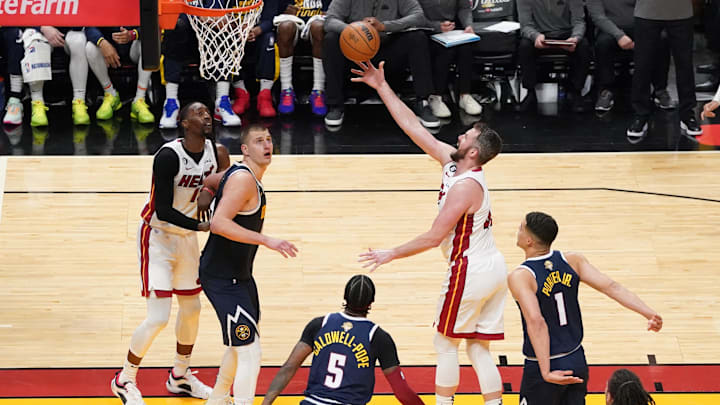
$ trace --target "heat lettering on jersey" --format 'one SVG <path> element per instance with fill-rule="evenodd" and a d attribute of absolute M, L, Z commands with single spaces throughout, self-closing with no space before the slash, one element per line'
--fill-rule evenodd
<path fill-rule="evenodd" d="M 493 225 L 493 221 L 492 217 L 491 212 L 488 212 L 488 216 L 486 220 L 483 225 L 484 229 L 487 229 Z"/>
<path fill-rule="evenodd" d="M 542 290 L 542 293 L 549 297 L 553 288 L 555 284 L 559 283 L 568 287 L 572 287 L 571 284 L 573 275 L 569 273 L 562 273 L 559 271 L 554 271 L 549 273 L 544 282 Z"/>
<path fill-rule="evenodd" d="M 178 187 L 197 188 L 201 183 L 204 175 L 183 175 L 178 183 Z"/>
<path fill-rule="evenodd" d="M 368 352 L 362 343 L 354 343 L 356 337 L 352 334 L 344 331 L 330 331 L 318 336 L 313 343 L 313 352 L 316 357 L 324 348 L 333 344 L 341 344 L 351 349 L 351 351 L 355 357 L 357 362 L 357 368 L 370 368 L 370 361 Z"/>

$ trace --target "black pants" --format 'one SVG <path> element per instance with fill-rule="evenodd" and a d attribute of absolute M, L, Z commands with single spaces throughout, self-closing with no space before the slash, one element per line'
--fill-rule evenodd
<path fill-rule="evenodd" d="M 7 65 L 8 73 L 14 75 L 21 75 L 21 69 L 20 62 L 24 56 L 24 49 L 22 43 L 18 43 L 17 40 L 19 39 L 21 30 L 17 27 L 2 27 L 0 30 L 3 40 L 3 52 L 8 60 Z"/>
<path fill-rule="evenodd" d="M 585 357 L 583 347 L 570 354 L 550 361 L 550 370 L 571 370 L 575 376 L 583 379 L 583 383 L 566 385 L 558 385 L 546 382 L 541 375 L 537 361 L 525 360 L 520 390 L 520 403 L 528 405 L 585 405 L 589 372 Z"/>
<path fill-rule="evenodd" d="M 442 95 L 448 91 L 448 75 L 451 62 L 455 62 L 457 71 L 457 79 L 456 84 L 459 94 L 466 94 L 471 92 L 472 68 L 472 54 L 475 43 L 460 45 L 455 47 L 447 48 L 434 41 L 430 40 L 430 48 L 433 64 L 433 77 L 435 94 Z"/>
<path fill-rule="evenodd" d="M 620 48 L 615 38 L 605 32 L 598 32 L 595 42 L 596 64 L 596 77 L 598 85 L 602 90 L 611 87 L 615 80 L 614 73 L 614 63 L 619 56 L 624 56 L 628 59 L 632 59 L 633 50 L 624 50 Z M 651 82 L 655 90 L 661 90 L 667 88 L 668 73 L 670 58 L 670 49 L 667 45 L 667 38 L 657 42 L 656 58 L 654 65 Z M 632 27 L 622 27 L 623 31 L 631 38 L 635 38 Z"/>
<path fill-rule="evenodd" d="M 568 52 L 564 50 L 556 49 L 538 49 L 534 47 L 534 42 L 526 38 L 522 38 L 519 47 L 519 60 L 522 70 L 522 84 L 526 89 L 533 90 L 537 82 L 537 56 L 545 54 L 567 54 L 570 58 L 570 75 L 571 83 L 575 91 L 579 91 L 583 88 L 588 72 L 591 59 L 591 51 L 589 43 L 586 38 L 582 38 L 578 43 L 574 52 Z M 566 35 L 561 35 L 557 38 L 552 39 L 566 39 L 570 37 L 569 31 Z"/>
<path fill-rule="evenodd" d="M 677 88 L 678 89 L 680 118 L 684 119 L 694 114 L 693 109 L 696 104 L 693 59 L 693 18 L 688 19 L 671 21 L 648 20 L 635 17 L 635 27 L 634 25 L 636 35 L 634 53 L 635 73 L 633 78 L 632 93 L 632 104 L 636 115 L 646 117 L 650 115 L 652 107 L 650 95 L 650 85 L 658 57 L 656 44 L 660 40 L 663 29 L 667 32 L 668 42 L 675 63 Z"/>
<path fill-rule="evenodd" d="M 433 91 L 431 66 L 428 62 L 430 58 L 426 35 L 421 30 L 402 33 L 394 33 L 383 39 L 378 53 L 371 61 L 377 65 L 381 61 L 385 61 L 385 68 L 386 74 L 391 75 L 400 72 L 409 66 L 412 75 L 416 96 L 420 99 L 426 99 Z M 323 43 L 323 64 L 326 76 L 326 101 L 328 105 L 336 106 L 344 104 L 344 89 L 347 73 L 352 62 L 348 61 L 341 52 L 339 42 L 339 34 L 326 31 Z"/>
<path fill-rule="evenodd" d="M 199 55 L 197 38 L 188 18 L 185 14 L 181 14 L 174 30 L 166 30 L 163 35 L 162 48 L 164 74 L 167 82 L 179 83 L 182 68 L 189 63 L 199 61 Z"/>
<path fill-rule="evenodd" d="M 272 31 L 262 33 L 254 42 L 247 42 L 245 46 L 245 54 L 242 63 L 243 69 L 241 73 L 242 78 L 247 80 L 252 79 L 261 79 L 274 80 L 275 68 L 275 33 Z M 255 75 L 249 74 L 245 67 L 251 65 L 255 65 Z"/>

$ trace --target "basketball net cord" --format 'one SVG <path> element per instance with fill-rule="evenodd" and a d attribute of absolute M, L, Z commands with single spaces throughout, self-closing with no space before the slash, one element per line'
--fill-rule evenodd
<path fill-rule="evenodd" d="M 262 0 L 213 0 L 211 5 L 207 6 L 208 1 L 188 1 L 188 4 L 201 8 L 230 9 L 240 7 L 256 6 L 246 11 L 234 12 L 230 10 L 224 15 L 220 17 L 214 17 L 186 14 L 196 34 L 199 46 L 200 60 L 200 73 L 203 78 L 214 81 L 229 80 L 231 75 L 239 75 L 242 68 L 241 63 L 244 56 L 245 46 L 250 32 L 256 25 L 263 7 Z"/>

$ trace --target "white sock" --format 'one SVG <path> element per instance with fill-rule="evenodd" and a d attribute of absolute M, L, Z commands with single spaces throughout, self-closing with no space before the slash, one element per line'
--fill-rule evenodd
<path fill-rule="evenodd" d="M 114 96 L 118 95 L 117 94 L 117 93 L 112 84 L 113 83 L 107 82 L 109 83 L 103 84 L 103 89 L 104 93 L 109 93 Z M 74 95 L 75 93 L 76 89 L 75 91 L 74 89 Z M 84 89 L 83 92 L 84 94 Z"/>
<path fill-rule="evenodd" d="M 21 75 L 15 75 L 11 74 L 10 77 L 10 91 L 14 93 L 18 93 L 18 94 L 22 92 L 23 79 Z"/>
<path fill-rule="evenodd" d="M 219 99 L 224 96 L 228 96 L 229 94 L 230 82 L 228 81 L 220 81 L 216 83 L 216 99 Z"/>
<path fill-rule="evenodd" d="M 265 79 L 261 79 L 260 82 L 260 91 L 267 90 L 271 90 L 274 82 L 271 80 Z"/>
<path fill-rule="evenodd" d="M 285 58 L 280 58 L 280 70 L 281 90 L 286 90 L 292 88 L 292 73 L 293 55 Z"/>
<path fill-rule="evenodd" d="M 168 82 L 166 85 L 166 99 L 176 99 L 177 101 L 178 95 L 179 83 L 174 83 Z"/>
<path fill-rule="evenodd" d="M 131 363 L 126 359 L 122 370 L 118 377 L 118 382 L 122 383 L 130 381 L 131 382 L 136 383 L 136 377 L 139 369 L 139 365 L 135 365 Z"/>
<path fill-rule="evenodd" d="M 174 366 L 172 372 L 175 377 L 180 377 L 185 375 L 189 367 L 191 355 L 183 355 L 176 353 L 174 361 Z"/>
<path fill-rule="evenodd" d="M 32 101 L 40 101 L 44 103 L 43 91 L 44 81 L 33 81 L 35 82 L 30 82 L 29 85 L 31 92 L 31 97 Z"/>
<path fill-rule="evenodd" d="M 73 100 L 80 100 L 84 103 L 85 102 L 86 94 L 86 89 L 82 88 L 83 89 L 73 89 Z"/>
<path fill-rule="evenodd" d="M 436 394 L 435 396 L 436 400 L 436 405 L 452 405 L 453 403 L 453 397 L 451 396 L 449 397 Z"/>
<path fill-rule="evenodd" d="M 325 74 L 322 59 L 313 57 L 313 90 L 317 90 L 324 91 L 325 79 Z"/>
<path fill-rule="evenodd" d="M 234 376 L 237 365 L 237 358 L 235 350 L 231 347 L 227 347 L 225 352 L 218 372 L 217 379 L 209 398 L 211 400 L 221 400 L 227 396 L 233 383 Z"/>
<path fill-rule="evenodd" d="M 138 71 L 138 77 L 136 93 L 134 100 L 134 102 L 140 99 L 144 99 L 146 95 L 147 89 L 152 72 L 143 70 L 140 68 Z"/>
<path fill-rule="evenodd" d="M 236 89 L 241 89 L 247 91 L 246 87 L 245 86 L 244 80 L 241 79 L 234 82 L 233 83 L 233 87 Z"/>

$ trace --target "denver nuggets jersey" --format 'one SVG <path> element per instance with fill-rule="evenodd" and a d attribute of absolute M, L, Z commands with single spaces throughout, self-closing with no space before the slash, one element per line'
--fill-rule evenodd
<path fill-rule="evenodd" d="M 449 191 L 456 183 L 469 177 L 480 184 L 484 192 L 484 197 L 481 207 L 473 214 L 466 214 L 461 217 L 456 226 L 445 238 L 441 244 L 441 248 L 446 258 L 451 262 L 457 259 L 460 255 L 467 256 L 477 254 L 494 253 L 496 248 L 493 236 L 491 231 L 492 221 L 490 206 L 490 195 L 485 180 L 482 168 L 477 168 L 455 176 L 456 168 L 455 162 L 450 162 L 443 167 L 443 174 L 441 187 L 438 199 L 439 209 L 443 208 Z"/>
<path fill-rule="evenodd" d="M 246 281 L 252 278 L 253 264 L 258 246 L 233 241 L 222 236 L 211 232 L 200 260 L 200 274 L 225 279 L 236 279 Z M 224 187 L 229 177 L 238 172 L 245 171 L 249 172 L 255 179 L 258 195 L 258 205 L 250 211 L 240 212 L 233 218 L 234 222 L 243 227 L 252 231 L 261 232 L 264 221 L 266 205 L 266 199 L 262 185 L 248 166 L 235 162 L 226 172 L 220 182 L 215 200 L 215 206 L 222 200 Z"/>
<path fill-rule="evenodd" d="M 368 403 L 372 396 L 375 379 L 374 368 L 377 354 L 371 352 L 371 343 L 378 326 L 368 319 L 352 317 L 342 313 L 330 313 L 324 318 L 322 327 L 315 337 L 312 346 L 314 354 L 306 391 L 306 400 L 316 405 L 350 404 L 359 405 Z"/>
<path fill-rule="evenodd" d="M 213 146 L 212 141 L 206 139 L 202 157 L 198 163 L 186 152 L 182 145 L 182 139 L 176 139 L 163 145 L 158 151 L 167 148 L 175 152 L 178 156 L 179 166 L 178 172 L 174 178 L 173 201 L 172 207 L 187 217 L 195 217 L 197 213 L 197 198 L 202 187 L 204 178 L 215 172 L 218 165 Z M 185 235 L 192 231 L 158 219 L 155 209 L 155 202 L 154 195 L 155 187 L 154 176 L 149 197 L 141 214 L 142 220 L 153 228 L 176 234 Z"/>
<path fill-rule="evenodd" d="M 520 267 L 527 269 L 535 276 L 537 283 L 537 290 L 536 294 L 542 315 L 547 325 L 550 339 L 550 352 L 551 358 L 558 358 L 573 352 L 580 347 L 583 336 L 583 328 L 581 314 L 578 299 L 579 276 L 568 263 L 560 251 L 552 251 L 545 255 L 526 260 Z M 527 332 L 525 320 L 522 316 L 522 323 L 524 335 L 523 352 L 526 357 L 534 358 L 535 354 Z"/>

